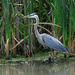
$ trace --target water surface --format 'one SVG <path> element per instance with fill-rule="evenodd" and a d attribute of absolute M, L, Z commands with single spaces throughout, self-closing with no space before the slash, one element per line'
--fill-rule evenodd
<path fill-rule="evenodd" d="M 3 63 L 0 63 L 0 75 L 75 75 L 75 61 L 73 60 L 65 61 L 67 60 L 63 61 L 65 60 L 61 60 L 59 61 L 57 62 L 59 63 L 49 63 L 38 61 L 32 61 L 27 63 L 23 62 L 19 63 L 5 63 L 7 64 Z"/>

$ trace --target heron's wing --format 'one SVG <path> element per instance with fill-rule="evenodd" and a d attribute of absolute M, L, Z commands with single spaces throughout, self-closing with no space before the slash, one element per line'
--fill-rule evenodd
<path fill-rule="evenodd" d="M 59 41 L 53 37 L 47 34 L 42 34 L 42 40 L 43 40 L 46 47 L 49 48 L 59 51 L 67 52 L 68 53 L 67 51 L 68 49 L 64 47 L 64 45 Z"/>

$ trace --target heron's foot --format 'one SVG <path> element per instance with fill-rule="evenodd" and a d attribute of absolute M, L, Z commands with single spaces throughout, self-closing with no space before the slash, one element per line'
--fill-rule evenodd
<path fill-rule="evenodd" d="M 52 57 L 52 61 L 54 64 L 54 57 Z"/>
<path fill-rule="evenodd" d="M 54 63 L 54 58 L 51 59 L 51 57 L 48 58 L 49 63 Z"/>
<path fill-rule="evenodd" d="M 48 60 L 50 64 L 51 62 L 51 55 L 49 53 L 49 57 Z"/>
<path fill-rule="evenodd" d="M 48 60 L 50 64 L 51 62 L 54 63 L 54 55 L 52 58 L 51 55 L 49 53 L 49 56 Z"/>
<path fill-rule="evenodd" d="M 51 57 L 48 58 L 49 63 L 51 63 Z"/>
<path fill-rule="evenodd" d="M 59 57 L 55 56 L 55 60 L 56 59 Z"/>

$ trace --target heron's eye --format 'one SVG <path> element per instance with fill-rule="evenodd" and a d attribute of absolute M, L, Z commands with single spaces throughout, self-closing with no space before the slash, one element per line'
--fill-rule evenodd
<path fill-rule="evenodd" d="M 29 15 L 32 16 L 36 15 L 36 13 L 32 13 L 32 14 Z"/>
<path fill-rule="evenodd" d="M 34 16 L 32 13 L 30 16 Z"/>

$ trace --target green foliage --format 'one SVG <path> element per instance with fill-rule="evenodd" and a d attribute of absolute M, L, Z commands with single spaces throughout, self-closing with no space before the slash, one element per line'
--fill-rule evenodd
<path fill-rule="evenodd" d="M 9 0 L 4 1 L 6 0 L 2 0 L 4 10 L 5 22 L 5 27 L 6 35 L 6 39 L 10 38 L 10 34 L 9 21 Z"/>
<path fill-rule="evenodd" d="M 58 0 L 59 1 L 55 0 L 55 2 L 54 2 L 54 7 L 53 10 L 54 10 L 54 19 L 55 19 L 55 22 L 57 24 L 59 23 L 59 24 L 62 27 L 62 30 L 61 30 L 62 32 L 61 32 L 63 36 L 63 43 L 64 43 L 64 45 L 68 45 L 69 46 L 69 50 L 71 50 L 72 42 L 74 40 L 72 38 L 75 38 L 73 37 L 74 36 L 74 34 L 72 34 L 72 30 L 74 30 L 74 25 L 75 25 L 74 21 L 75 22 L 74 20 L 74 17 L 75 17 L 74 13 L 75 14 L 75 10 L 74 10 L 75 6 L 72 0 L 69 1 L 65 1 L 65 0 Z M 56 31 L 56 37 L 58 32 L 57 32 L 57 28 L 55 28 L 55 31 Z M 74 33 L 74 32 L 73 32 Z M 68 38 L 69 37 L 69 38 Z M 68 44 L 69 44 L 69 45 Z"/>
<path fill-rule="evenodd" d="M 41 45 L 35 40 L 36 38 L 31 36 L 33 32 L 33 26 L 30 25 L 34 22 L 35 22 L 35 20 L 29 19 L 24 19 L 23 17 L 26 15 L 30 14 L 34 12 L 38 15 L 40 19 L 40 23 L 38 24 L 41 24 L 50 31 L 51 31 L 54 36 L 55 34 L 55 38 L 59 39 L 62 35 L 63 37 L 62 39 L 61 37 L 61 42 L 66 46 L 68 47 L 71 52 L 75 52 L 74 47 L 75 45 L 74 44 L 75 40 L 74 42 L 75 36 L 75 5 L 74 0 L 21 0 L 17 2 L 17 0 L 13 1 L 15 0 L 1 0 L 2 4 L 1 9 L 2 10 L 0 14 L 0 29 L 2 28 L 3 23 L 5 25 L 3 29 L 4 33 L 1 34 L 5 37 L 4 38 L 5 44 L 9 38 L 10 45 L 11 45 L 10 47 L 16 46 L 14 45 L 16 44 L 12 42 L 15 42 L 14 38 L 18 31 L 19 33 L 18 35 L 19 39 L 15 38 L 19 41 L 22 39 L 27 37 L 28 36 L 27 40 L 24 40 L 22 44 L 22 47 L 25 46 L 24 50 L 23 50 L 26 55 L 25 51 L 27 51 L 29 55 L 31 52 L 32 48 L 31 48 L 33 43 L 38 47 Z M 48 33 L 45 30 L 40 28 L 40 33 L 44 33 L 42 32 Z M 16 23 L 18 24 L 19 28 L 15 27 L 17 26 Z M 20 46 L 19 45 L 19 49 L 22 49 Z M 28 26 L 25 26 L 27 22 Z M 14 51 L 15 53 L 15 49 L 13 51 L 12 49 L 12 53 Z M 22 50 L 20 51 L 22 54 Z M 2 32 L 1 29 L 0 31 L 1 32 Z M 34 47 L 33 47 L 34 49 L 36 48 Z M 19 52 L 18 50 L 17 54 Z M 28 46 L 27 48 L 25 47 Z M 0 41 L 1 43 L 1 39 Z M 56 33 L 53 33 L 54 32 Z M 33 42 L 32 41 L 33 39 Z M 15 54 L 16 56 L 16 53 Z"/>
<path fill-rule="evenodd" d="M 2 0 L 2 2 L 4 10 L 5 23 L 5 27 L 6 39 L 6 57 L 9 57 L 9 44 L 10 34 L 9 21 L 9 0 L 4 1 L 6 0 Z"/>

